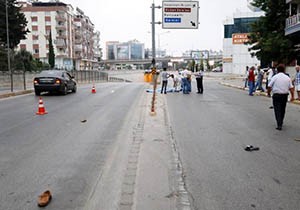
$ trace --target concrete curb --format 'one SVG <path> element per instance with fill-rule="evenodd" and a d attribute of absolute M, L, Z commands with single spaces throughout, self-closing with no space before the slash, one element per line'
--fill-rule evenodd
<path fill-rule="evenodd" d="M 3 93 L 1 94 L 0 92 L 0 99 L 5 98 L 17 96 L 26 94 L 30 94 L 34 91 L 32 90 L 22 90 L 24 91 L 20 91 L 8 93 Z"/>
<path fill-rule="evenodd" d="M 234 88 L 242 90 L 248 90 L 248 88 L 245 88 L 241 86 L 230 84 L 231 83 L 220 82 L 220 84 L 225 86 Z M 255 92 L 254 95 L 261 96 L 263 96 L 268 97 L 267 93 L 263 92 Z M 295 104 L 300 105 L 300 101 L 296 100 L 292 101 L 294 102 L 288 102 L 291 103 Z"/>

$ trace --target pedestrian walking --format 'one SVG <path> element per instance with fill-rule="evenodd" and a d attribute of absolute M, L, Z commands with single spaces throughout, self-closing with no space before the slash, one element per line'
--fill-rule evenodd
<path fill-rule="evenodd" d="M 204 73 L 203 70 L 199 70 L 201 71 L 195 73 L 196 80 L 197 84 L 197 93 L 202 94 L 203 94 L 203 77 Z"/>
<path fill-rule="evenodd" d="M 257 81 L 255 85 L 254 91 L 258 90 L 262 90 L 260 91 L 264 92 L 264 88 L 262 87 L 264 72 L 262 69 L 258 69 Z"/>
<path fill-rule="evenodd" d="M 297 93 L 297 100 L 300 100 L 300 66 L 296 66 L 295 70 L 296 70 L 295 78 L 293 79 L 293 83 L 296 91 Z"/>
<path fill-rule="evenodd" d="M 188 85 L 187 89 L 189 93 L 191 92 L 192 88 L 192 72 L 188 70 L 187 71 L 187 77 Z"/>
<path fill-rule="evenodd" d="M 273 68 L 269 67 L 266 74 L 267 75 L 266 82 L 266 91 L 268 88 L 268 84 L 273 76 Z"/>
<path fill-rule="evenodd" d="M 249 94 L 251 96 L 253 96 L 253 92 L 255 91 L 255 75 L 254 70 L 255 72 L 255 68 L 253 65 L 249 70 L 248 78 Z"/>
<path fill-rule="evenodd" d="M 166 70 L 168 69 L 164 68 L 163 67 L 163 72 L 161 74 L 162 86 L 161 91 L 161 95 L 164 91 L 164 94 L 167 94 L 166 90 L 167 90 L 168 79 L 169 75 Z"/>
<path fill-rule="evenodd" d="M 249 66 L 246 66 L 245 77 L 245 82 L 244 87 L 245 89 L 248 85 L 248 81 L 249 71 Z"/>
<path fill-rule="evenodd" d="M 274 110 L 275 117 L 277 124 L 276 130 L 282 130 L 282 127 L 285 115 L 286 106 L 288 98 L 289 92 L 291 93 L 291 99 L 289 100 L 293 101 L 294 99 L 294 89 L 290 77 L 285 74 L 285 66 L 281 64 L 276 68 L 278 73 L 274 76 L 272 78 L 268 85 L 268 95 L 270 96 L 271 90 L 273 94 L 272 98 Z"/>

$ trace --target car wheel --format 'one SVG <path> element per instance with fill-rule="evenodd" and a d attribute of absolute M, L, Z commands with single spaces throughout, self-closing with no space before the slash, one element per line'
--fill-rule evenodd
<path fill-rule="evenodd" d="M 35 94 L 36 96 L 40 96 L 40 91 L 35 90 Z"/>
<path fill-rule="evenodd" d="M 76 93 L 77 91 L 77 85 L 74 85 L 73 89 L 72 90 L 73 93 Z"/>
<path fill-rule="evenodd" d="M 62 93 L 63 95 L 67 95 L 68 89 L 66 85 L 65 85 Z"/>

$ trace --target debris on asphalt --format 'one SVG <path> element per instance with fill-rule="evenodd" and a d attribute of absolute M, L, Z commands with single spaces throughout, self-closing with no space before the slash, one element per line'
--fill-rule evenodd
<path fill-rule="evenodd" d="M 247 145 L 245 148 L 245 151 L 252 151 L 259 150 L 259 147 L 255 147 L 251 145 Z"/>
<path fill-rule="evenodd" d="M 44 192 L 40 195 L 39 194 L 38 201 L 38 205 L 39 207 L 43 207 L 47 206 L 50 202 L 52 198 L 52 194 L 51 194 L 50 190 L 48 190 Z"/>
<path fill-rule="evenodd" d="M 87 122 L 87 120 L 81 120 L 81 123 L 83 123 Z"/>

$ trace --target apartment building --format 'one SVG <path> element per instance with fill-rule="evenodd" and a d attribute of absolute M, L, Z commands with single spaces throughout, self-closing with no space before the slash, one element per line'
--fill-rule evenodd
<path fill-rule="evenodd" d="M 95 32 L 94 31 L 94 26 L 87 16 L 79 9 L 74 10 L 72 5 L 61 2 L 19 2 L 22 6 L 22 10 L 28 22 L 27 27 L 30 31 L 27 35 L 27 39 L 20 42 L 19 49 L 25 49 L 32 53 L 34 57 L 39 59 L 44 62 L 48 63 L 49 41 L 50 32 L 51 33 L 55 56 L 55 68 L 70 70 L 75 69 L 80 70 L 84 70 L 96 68 L 98 65 L 98 58 L 94 56 L 94 46 L 97 45 L 99 52 L 100 44 L 99 46 L 100 36 L 98 39 L 94 39 Z M 98 40 L 98 43 L 93 43 Z"/>
<path fill-rule="evenodd" d="M 74 48 L 75 54 L 75 63 L 76 69 L 86 70 L 89 69 L 93 69 L 98 67 L 99 49 L 100 33 L 98 32 L 94 32 L 95 28 L 89 17 L 85 15 L 83 11 L 78 8 L 77 7 L 74 17 L 74 22 L 75 44 Z M 97 52 L 94 51 L 96 50 Z"/>
<path fill-rule="evenodd" d="M 296 45 L 299 51 L 297 64 L 299 65 L 300 63 L 300 0 L 286 0 L 287 5 L 288 3 L 289 9 L 289 16 L 286 20 L 286 22 L 285 35 L 288 36 L 296 42 Z"/>

